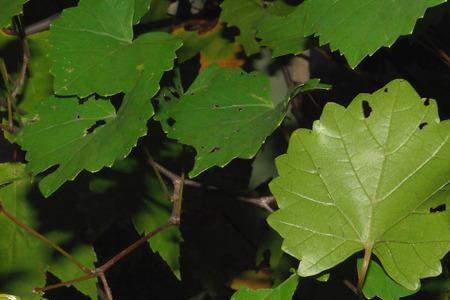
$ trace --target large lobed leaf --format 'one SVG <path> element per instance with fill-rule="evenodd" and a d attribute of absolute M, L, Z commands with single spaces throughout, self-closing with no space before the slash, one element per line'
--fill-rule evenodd
<path fill-rule="evenodd" d="M 53 23 L 50 32 L 50 49 L 49 54 L 53 64 L 50 72 L 55 76 L 54 87 L 55 93 L 59 95 L 77 95 L 81 97 L 87 96 L 95 92 L 103 96 L 129 91 L 133 88 L 142 71 L 144 71 L 144 77 L 152 79 L 152 88 L 159 82 L 163 71 L 172 68 L 173 52 L 181 46 L 181 42 L 166 33 L 160 32 L 154 32 L 143 34 L 134 40 L 132 27 L 135 5 L 134 0 L 82 0 L 77 7 L 66 9 L 60 18 Z"/>
<path fill-rule="evenodd" d="M 450 121 L 439 122 L 435 101 L 431 100 L 421 100 L 410 85 L 402 80 L 396 80 L 373 94 L 362 94 L 355 98 L 347 109 L 332 103 L 327 104 L 320 120 L 314 123 L 313 130 L 300 129 L 292 134 L 287 154 L 277 158 L 277 168 L 280 175 L 269 185 L 281 208 L 269 217 L 268 222 L 284 237 L 283 250 L 301 260 L 299 274 L 305 276 L 317 274 L 338 264 L 354 253 L 364 249 L 377 255 L 388 275 L 411 291 L 418 288 L 420 278 L 438 275 L 441 271 L 440 259 L 449 251 L 450 237 L 447 212 L 430 213 L 430 208 L 449 200 L 448 195 L 444 189 L 450 181 Z"/>
<path fill-rule="evenodd" d="M 286 17 L 272 18 L 264 20 L 262 27 L 262 31 L 259 35 L 265 43 L 274 48 L 276 56 L 290 53 L 297 53 L 303 49 L 302 36 L 314 35 L 319 36 L 321 45 L 329 43 L 332 50 L 340 50 L 352 67 L 356 67 L 366 55 L 371 55 L 381 47 L 392 45 L 398 37 L 411 33 L 417 20 L 423 16 L 427 8 L 443 3 L 446 0 L 422 0 L 418 1 L 404 0 L 369 0 L 365 1 L 357 0 L 307 0 L 298 6 L 294 12 Z M 294 30 L 280 30 L 283 28 L 291 28 Z M 298 42 L 294 43 L 297 37 Z"/>

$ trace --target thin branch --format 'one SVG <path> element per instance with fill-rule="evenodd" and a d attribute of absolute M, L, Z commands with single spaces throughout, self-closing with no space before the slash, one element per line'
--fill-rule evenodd
<path fill-rule="evenodd" d="M 41 288 L 37 287 L 33 289 L 34 294 L 35 293 L 40 293 L 62 287 L 68 287 L 76 283 L 88 280 L 97 277 L 98 275 L 94 273 L 86 275 L 67 281 L 55 284 L 49 285 Z"/>
<path fill-rule="evenodd" d="M 105 274 L 103 272 L 99 274 L 99 276 L 101 280 L 103 287 L 104 290 L 106 295 L 106 299 L 109 300 L 113 300 L 113 298 L 112 293 L 106 278 Z"/>
<path fill-rule="evenodd" d="M 346 285 L 355 295 L 359 295 L 358 288 L 348 280 L 343 280 L 344 285 Z"/>
<path fill-rule="evenodd" d="M 18 219 L 7 210 L 6 210 L 4 206 L 0 203 L 0 214 L 2 214 L 11 221 L 18 226 L 24 230 L 28 233 L 34 236 L 64 256 L 68 259 L 84 272 L 88 274 L 92 274 L 92 271 L 84 265 L 77 259 L 59 246 L 41 234 Z"/>
<path fill-rule="evenodd" d="M 51 22 L 59 17 L 61 15 L 58 13 L 50 16 L 44 19 L 30 25 L 24 28 L 24 34 L 27 36 L 40 32 L 46 31 L 49 30 Z M 2 30 L 5 34 L 12 35 L 21 35 L 18 31 L 13 28 L 3 28 Z"/>
<path fill-rule="evenodd" d="M 168 222 L 161 225 L 153 231 L 149 233 L 132 244 L 120 252 L 104 264 L 98 268 L 97 267 L 96 273 L 99 274 L 106 271 L 114 265 L 119 261 L 132 252 L 149 240 L 149 239 L 153 237 L 162 231 L 174 225 L 174 224 Z"/>
<path fill-rule="evenodd" d="M 241 201 L 251 203 L 260 207 L 270 212 L 272 212 L 275 210 L 271 207 L 274 203 L 275 205 L 275 198 L 272 196 L 264 196 L 262 197 L 256 198 L 238 197 L 237 199 Z"/>

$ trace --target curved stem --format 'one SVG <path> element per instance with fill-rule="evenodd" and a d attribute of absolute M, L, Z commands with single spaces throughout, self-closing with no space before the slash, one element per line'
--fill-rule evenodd
<path fill-rule="evenodd" d="M 357 286 L 359 294 L 361 295 L 367 273 L 371 258 L 373 245 L 369 244 L 371 245 L 366 245 L 364 254 L 363 263 L 360 270 L 358 274 L 358 284 Z"/>

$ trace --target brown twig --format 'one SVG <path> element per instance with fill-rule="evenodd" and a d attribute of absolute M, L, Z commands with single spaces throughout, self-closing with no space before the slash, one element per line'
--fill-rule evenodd
<path fill-rule="evenodd" d="M 81 269 L 84 273 L 90 274 L 92 271 L 84 265 L 77 259 L 59 246 L 55 243 L 50 240 L 18 219 L 12 214 L 0 203 L 0 214 L 2 214 L 11 221 L 18 226 L 28 233 L 34 236 L 64 256 Z"/>
<path fill-rule="evenodd" d="M 173 180 L 174 188 L 174 192 L 171 198 L 173 205 L 172 212 L 167 222 L 161 225 L 154 230 L 138 240 L 117 254 L 95 270 L 88 270 L 89 274 L 78 278 L 56 284 L 34 289 L 35 292 L 42 292 L 61 287 L 71 285 L 75 283 L 90 279 L 90 278 L 99 277 L 102 282 L 103 288 L 104 288 L 107 300 L 113 300 L 112 293 L 106 280 L 105 273 L 108 270 L 118 262 L 152 238 L 153 237 L 166 229 L 180 224 L 182 197 L 184 182 L 184 175 Z"/>
<path fill-rule="evenodd" d="M 57 13 L 37 22 L 30 25 L 24 28 L 24 34 L 27 36 L 40 32 L 48 30 L 50 27 L 51 22 L 59 17 L 60 15 L 61 14 Z M 13 28 L 3 28 L 2 30 L 5 34 L 12 35 L 21 35 L 18 31 Z"/>
<path fill-rule="evenodd" d="M 272 212 L 275 210 L 271 207 L 275 202 L 275 198 L 272 196 L 265 196 L 257 198 L 238 197 L 238 200 L 245 202 L 251 203 L 256 205 L 270 212 Z"/>
<path fill-rule="evenodd" d="M 103 287 L 106 297 L 107 300 L 113 300 L 113 298 L 112 293 L 106 278 L 105 274 L 102 272 L 103 273 L 99 273 L 99 275 L 98 275 L 102 283 Z"/>
<path fill-rule="evenodd" d="M 343 280 L 344 285 L 346 285 L 354 294 L 359 296 L 358 288 L 348 280 Z"/>
<path fill-rule="evenodd" d="M 149 164 L 154 170 L 156 174 L 159 178 L 163 175 L 172 181 L 174 188 L 177 186 L 177 182 L 181 180 L 180 176 L 169 170 L 155 161 L 153 159 L 150 154 L 146 150 L 147 159 Z M 237 200 L 253 204 L 262 208 L 270 212 L 275 211 L 272 207 L 275 202 L 275 198 L 272 196 L 265 196 L 257 198 L 253 197 L 246 197 L 240 196 L 236 198 Z M 196 181 L 183 179 L 184 181 L 184 186 L 189 186 L 198 188 L 202 187 L 211 190 L 219 190 L 219 188 L 214 186 L 206 185 Z M 161 185 L 165 188 L 165 182 L 161 179 L 159 180 L 162 181 Z"/>

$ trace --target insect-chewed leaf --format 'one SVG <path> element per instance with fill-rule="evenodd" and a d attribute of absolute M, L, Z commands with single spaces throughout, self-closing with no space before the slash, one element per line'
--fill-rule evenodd
<path fill-rule="evenodd" d="M 55 93 L 59 95 L 70 95 L 87 96 L 95 92 L 104 96 L 129 91 L 133 88 L 142 71 L 144 71 L 144 77 L 159 82 L 163 70 L 171 69 L 173 57 L 173 52 L 181 46 L 181 42 L 167 33 L 161 32 L 154 32 L 143 34 L 134 40 L 132 27 L 135 5 L 135 0 L 82 0 L 77 7 L 66 9 L 60 18 L 53 23 L 50 32 L 50 58 L 54 63 L 50 72 L 55 76 L 54 87 Z"/>
<path fill-rule="evenodd" d="M 319 121 L 314 122 L 313 130 L 299 129 L 291 137 L 287 154 L 278 157 L 276 162 L 279 175 L 269 186 L 281 208 L 269 217 L 269 224 L 284 237 L 283 250 L 301 260 L 299 270 L 300 275 L 307 276 L 317 274 L 338 264 L 354 253 L 364 249 L 375 254 L 390 277 L 410 290 L 418 289 L 420 278 L 438 275 L 441 271 L 440 260 L 450 249 L 450 235 L 447 212 L 429 212 L 437 204 L 444 204 L 450 200 L 445 189 L 450 180 L 450 121 L 439 122 L 436 103 L 431 99 L 422 100 L 405 80 L 396 80 L 373 94 L 359 94 L 347 109 L 332 103 L 327 104 Z"/>
<path fill-rule="evenodd" d="M 231 300 L 286 300 L 291 299 L 297 287 L 299 279 L 297 275 L 293 275 L 274 289 L 258 289 L 254 290 L 244 287 L 240 289 L 232 296 Z"/>
<path fill-rule="evenodd" d="M 189 176 L 196 176 L 212 166 L 224 166 L 236 157 L 245 158 L 250 158 L 254 156 L 264 141 L 282 121 L 286 112 L 286 101 L 275 107 L 272 102 L 268 77 L 260 73 L 248 74 L 236 69 L 222 69 L 212 64 L 204 70 L 197 78 L 186 93 L 176 102 L 161 102 L 161 110 L 157 115 L 164 129 L 170 138 L 174 138 L 183 143 L 194 146 L 197 150 L 196 163 Z M 174 124 L 167 124 L 172 119 Z"/>
<path fill-rule="evenodd" d="M 53 97 L 47 99 L 38 107 L 36 117 L 37 121 L 24 128 L 17 141 L 27 153 L 26 158 L 29 162 L 27 168 L 36 175 L 52 167 L 57 166 L 56 170 L 41 180 L 40 185 L 41 192 L 47 197 L 58 189 L 65 181 L 72 180 L 84 169 L 94 173 L 105 166 L 111 166 L 115 160 L 125 158 L 137 142 L 138 138 L 146 134 L 147 130 L 146 123 L 153 114 L 153 110 L 150 99 L 159 84 L 150 79 L 145 81 L 140 79 L 135 88 L 125 96 L 123 103 L 117 113 L 111 103 L 106 100 L 96 100 L 92 97 L 81 105 L 77 98 L 62 99 Z"/>

